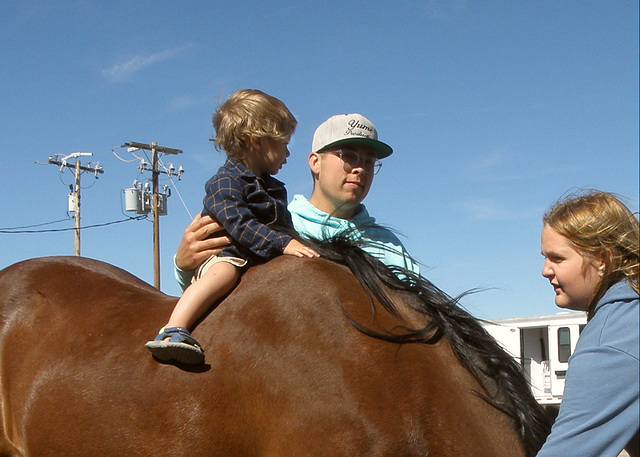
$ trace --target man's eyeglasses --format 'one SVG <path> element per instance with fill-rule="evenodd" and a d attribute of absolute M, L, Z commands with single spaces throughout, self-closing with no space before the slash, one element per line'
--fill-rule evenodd
<path fill-rule="evenodd" d="M 340 149 L 333 151 L 325 151 L 338 156 L 344 163 L 345 167 L 345 171 L 350 171 L 354 168 L 362 168 L 366 172 L 374 175 L 378 173 L 382 165 L 381 161 L 373 157 L 363 157 L 353 150 L 349 149 Z"/>

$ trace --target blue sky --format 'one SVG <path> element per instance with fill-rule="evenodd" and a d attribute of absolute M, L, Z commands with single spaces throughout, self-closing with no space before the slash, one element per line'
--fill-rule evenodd
<path fill-rule="evenodd" d="M 381 138 L 396 150 L 383 166 L 365 203 L 380 223 L 394 227 L 429 279 L 452 295 L 474 288 L 487 289 L 462 302 L 471 313 L 484 319 L 556 313 L 551 286 L 540 275 L 539 233 L 542 212 L 565 192 L 578 188 L 596 188 L 624 195 L 631 210 L 638 211 L 639 164 L 638 71 L 638 1 L 503 1 L 309 2 L 113 1 L 37 1 L 3 2 L 0 7 L 1 151 L 3 161 L 0 268 L 30 257 L 73 254 L 73 232 L 14 233 L 21 230 L 71 230 L 74 221 L 67 218 L 67 193 L 73 175 L 45 162 L 50 155 L 92 152 L 80 162 L 98 162 L 105 172 L 97 180 L 90 174 L 82 174 L 82 226 L 93 226 L 126 219 L 122 190 L 150 175 L 138 172 L 139 159 L 120 145 L 132 141 L 183 149 L 183 155 L 162 157 L 163 163 L 186 169 L 181 181 L 160 180 L 172 187 L 168 215 L 160 218 L 162 291 L 177 296 L 171 259 L 185 226 L 201 208 L 204 183 L 223 162 L 224 156 L 211 147 L 211 116 L 218 101 L 241 88 L 258 88 L 285 101 L 300 123 L 290 146 L 292 156 L 278 176 L 293 194 L 311 195 L 311 181 L 306 162 L 314 127 L 333 114 L 359 111 L 376 123 Z M 152 224 L 150 219 L 81 230 L 82 255 L 111 263 L 153 283 Z M 62 221 L 29 229 L 15 228 Z"/>

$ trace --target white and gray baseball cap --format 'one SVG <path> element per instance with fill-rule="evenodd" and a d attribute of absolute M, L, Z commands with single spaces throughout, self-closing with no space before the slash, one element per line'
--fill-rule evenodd
<path fill-rule="evenodd" d="M 393 150 L 390 146 L 378 140 L 378 136 L 377 131 L 373 123 L 365 117 L 356 113 L 335 115 L 323 122 L 316 130 L 313 137 L 312 146 L 312 152 L 317 152 L 328 147 L 339 146 L 346 143 L 359 143 L 370 147 L 375 151 L 378 158 L 381 159 L 387 157 L 392 154 Z"/>

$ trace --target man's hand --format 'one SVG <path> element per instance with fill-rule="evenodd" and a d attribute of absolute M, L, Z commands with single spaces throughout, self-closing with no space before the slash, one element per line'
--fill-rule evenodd
<path fill-rule="evenodd" d="M 226 235 L 222 226 L 210 217 L 198 214 L 186 228 L 180 243 L 177 249 L 175 261 L 177 266 L 183 270 L 194 270 L 203 262 L 211 256 L 219 254 L 223 248 L 231 243 L 231 239 Z M 220 232 L 218 236 L 209 238 L 212 234 Z"/>

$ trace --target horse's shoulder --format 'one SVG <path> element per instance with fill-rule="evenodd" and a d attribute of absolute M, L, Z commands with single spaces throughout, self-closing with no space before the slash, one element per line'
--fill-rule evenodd
<path fill-rule="evenodd" d="M 278 322 L 283 325 L 289 325 L 301 315 L 312 315 L 326 319 L 333 319 L 342 315 L 337 304 L 343 291 L 357 289 L 364 292 L 347 268 L 324 259 L 299 258 L 282 254 L 266 263 L 251 267 L 244 273 L 235 289 L 211 312 L 210 317 L 214 326 L 224 326 L 227 317 L 235 318 L 240 317 L 252 331 L 273 331 L 276 326 L 264 326 L 265 322 Z M 203 324 L 208 325 L 206 320 Z"/>
<path fill-rule="evenodd" d="M 357 281 L 351 272 L 346 266 L 321 258 L 300 258 L 288 255 L 283 255 L 275 258 L 266 263 L 250 268 L 245 275 L 253 281 L 272 281 L 285 282 L 292 284 L 299 282 L 303 284 L 310 285 L 315 282 L 328 280 L 335 281 L 338 279 L 349 281 Z"/>

